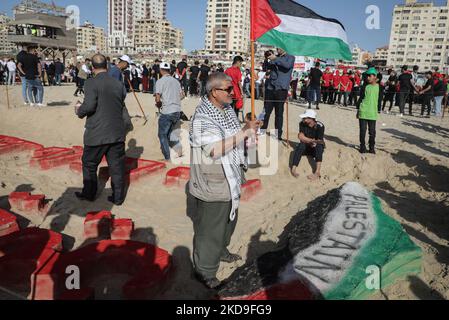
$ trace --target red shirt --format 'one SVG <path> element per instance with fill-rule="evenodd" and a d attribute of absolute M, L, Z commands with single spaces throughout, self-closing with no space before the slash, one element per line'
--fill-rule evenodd
<path fill-rule="evenodd" d="M 339 89 L 338 88 L 340 84 L 341 77 L 339 73 L 336 73 L 333 77 L 333 86 L 335 89 Z"/>
<path fill-rule="evenodd" d="M 361 82 L 361 79 L 359 75 L 357 74 L 356 73 L 354 80 L 355 78 L 355 84 L 356 86 L 360 86 Z"/>
<path fill-rule="evenodd" d="M 340 89 L 341 92 L 350 92 L 352 89 L 352 82 L 351 82 L 348 74 L 343 74 L 345 75 L 341 76 L 340 81 L 341 84 Z"/>
<path fill-rule="evenodd" d="M 323 86 L 326 87 L 330 87 L 332 85 L 333 79 L 334 77 L 332 73 L 324 73 L 323 78 L 324 83 Z"/>
<path fill-rule="evenodd" d="M 232 66 L 225 71 L 225 75 L 226 74 L 232 78 L 232 83 L 234 88 L 233 99 L 237 101 L 236 104 L 236 108 L 240 110 L 243 106 L 242 91 L 241 93 L 239 84 L 241 83 L 242 75 L 240 68 L 233 66 Z"/>

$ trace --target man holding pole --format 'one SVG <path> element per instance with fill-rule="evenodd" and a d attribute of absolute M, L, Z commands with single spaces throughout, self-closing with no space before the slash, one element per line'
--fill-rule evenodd
<path fill-rule="evenodd" d="M 268 57 L 270 66 L 271 68 L 270 77 L 267 82 L 265 101 L 265 110 L 266 114 L 263 125 L 261 129 L 263 133 L 268 127 L 271 114 L 274 108 L 275 112 L 275 129 L 278 130 L 277 138 L 282 141 L 283 128 L 284 106 L 286 100 L 288 96 L 288 92 L 295 61 L 295 57 L 286 53 L 283 49 L 279 48 L 277 50 L 278 54 L 277 56 L 273 54 Z"/>
<path fill-rule="evenodd" d="M 220 283 L 216 276 L 221 262 L 232 263 L 242 259 L 239 255 L 230 253 L 227 248 L 230 244 L 238 219 L 238 211 L 241 192 L 241 185 L 244 181 L 243 167 L 245 166 L 244 151 L 244 142 L 246 138 L 253 137 L 260 123 L 256 121 L 247 121 L 244 127 L 242 128 L 235 113 L 230 106 L 232 99 L 233 86 L 231 78 L 225 74 L 217 72 L 209 77 L 205 88 L 206 92 L 192 119 L 190 129 L 191 159 L 191 171 L 188 192 L 192 197 L 195 210 L 194 226 L 193 259 L 196 278 L 208 288 L 212 289 L 218 287 Z"/>

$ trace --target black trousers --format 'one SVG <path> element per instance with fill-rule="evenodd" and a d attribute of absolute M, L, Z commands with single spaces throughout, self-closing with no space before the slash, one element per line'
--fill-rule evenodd
<path fill-rule="evenodd" d="M 330 90 L 330 87 L 322 86 L 322 91 L 321 89 L 322 93 L 323 103 L 327 104 L 329 99 L 330 93 L 329 88 Z"/>
<path fill-rule="evenodd" d="M 395 92 L 387 91 L 385 95 L 383 100 L 383 104 L 382 111 L 385 109 L 387 101 L 388 102 L 390 102 L 390 105 L 389 110 L 390 112 L 393 106 L 393 102 L 395 94 Z"/>
<path fill-rule="evenodd" d="M 312 156 L 315 160 L 317 162 L 322 162 L 323 160 L 324 146 L 325 145 L 319 144 L 315 147 L 302 143 L 299 143 L 295 149 L 293 160 L 293 166 L 296 167 L 298 166 L 303 155 L 304 156 Z"/>
<path fill-rule="evenodd" d="M 298 84 L 299 80 L 297 79 L 293 80 L 292 80 L 290 85 L 292 90 L 292 99 L 297 100 L 298 100 L 297 93 Z"/>
<path fill-rule="evenodd" d="M 354 87 L 351 92 L 349 98 L 348 105 L 357 105 L 359 94 L 360 96 L 360 87 Z"/>
<path fill-rule="evenodd" d="M 111 183 L 114 201 L 119 202 L 123 201 L 125 197 L 125 143 L 116 143 L 114 144 L 109 144 L 97 146 L 84 146 L 84 150 L 82 158 L 83 170 L 83 185 L 84 185 L 82 193 L 89 199 L 95 199 L 97 191 L 97 185 L 98 181 L 97 174 L 98 167 L 104 155 L 106 155 L 109 171 L 111 178 Z"/>
<path fill-rule="evenodd" d="M 409 96 L 409 114 L 411 115 L 413 110 L 413 106 L 415 95 L 413 89 L 411 89 Z"/>
<path fill-rule="evenodd" d="M 183 78 L 179 80 L 182 88 L 184 91 L 186 97 L 187 97 L 188 91 L 188 85 L 186 76 L 183 77 Z"/>
<path fill-rule="evenodd" d="M 400 113 L 403 114 L 404 114 L 405 107 L 407 98 L 410 94 L 409 92 L 400 92 L 399 95 L 399 103 Z"/>
<path fill-rule="evenodd" d="M 430 115 L 431 109 L 432 102 L 431 104 L 432 98 L 430 94 L 425 94 L 423 97 L 423 101 L 421 111 L 421 115 L 424 115 L 425 110 L 427 107 L 427 115 L 431 116 Z"/>
<path fill-rule="evenodd" d="M 278 138 L 281 139 L 283 132 L 284 105 L 286 100 L 288 96 L 288 90 L 266 90 L 265 95 L 265 101 L 264 105 L 266 114 L 264 119 L 264 123 L 261 129 L 266 130 L 268 127 L 270 117 L 274 108 L 275 111 L 275 127 L 278 131 Z"/>
<path fill-rule="evenodd" d="M 193 79 L 190 79 L 190 83 L 189 87 L 190 91 L 190 95 L 198 95 L 198 84 L 196 80 L 196 79 L 191 78 Z"/>
<path fill-rule="evenodd" d="M 360 129 L 360 150 L 365 151 L 366 151 L 366 144 L 365 140 L 367 128 L 369 129 L 369 147 L 370 151 L 375 149 L 376 127 L 376 122 L 375 120 L 371 120 L 359 119 Z"/>
<path fill-rule="evenodd" d="M 333 86 L 329 87 L 329 92 L 328 99 L 327 103 L 330 104 L 334 104 L 335 102 L 335 98 L 336 90 Z"/>

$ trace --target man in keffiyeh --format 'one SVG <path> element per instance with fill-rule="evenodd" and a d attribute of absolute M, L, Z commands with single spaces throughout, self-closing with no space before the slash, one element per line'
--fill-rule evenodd
<path fill-rule="evenodd" d="M 209 77 L 206 86 L 207 93 L 202 99 L 192 119 L 190 130 L 191 158 L 191 166 L 189 186 L 189 192 L 195 203 L 193 256 L 196 278 L 209 288 L 217 288 L 221 282 L 215 277 L 221 262 L 234 262 L 240 260 L 240 256 L 230 253 L 227 248 L 229 244 L 237 222 L 237 214 L 244 175 L 247 167 L 244 155 L 244 140 L 254 135 L 260 125 L 260 121 L 248 121 L 242 129 L 234 110 L 231 106 L 234 88 L 230 77 L 223 73 L 215 73 Z"/>

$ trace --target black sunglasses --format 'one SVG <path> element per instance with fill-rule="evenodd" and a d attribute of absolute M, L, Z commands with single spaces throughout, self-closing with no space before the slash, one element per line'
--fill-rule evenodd
<path fill-rule="evenodd" d="M 232 86 L 225 89 L 217 88 L 214 89 L 220 91 L 224 91 L 228 93 L 229 94 L 230 94 L 234 91 L 234 87 Z"/>

